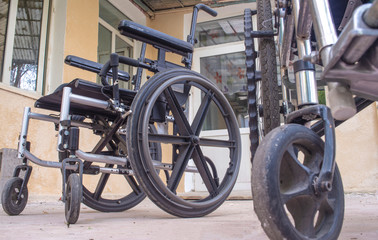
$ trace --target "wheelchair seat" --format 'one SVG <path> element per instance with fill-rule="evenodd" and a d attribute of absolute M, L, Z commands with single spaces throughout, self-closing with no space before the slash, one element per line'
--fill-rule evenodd
<path fill-rule="evenodd" d="M 69 83 L 63 84 L 58 87 L 53 93 L 42 97 L 38 99 L 35 103 L 35 107 L 38 108 L 56 111 L 60 112 L 63 90 L 64 87 L 69 87 L 72 89 L 72 93 L 75 94 L 100 100 L 106 101 L 109 99 L 107 96 L 112 97 L 112 92 L 111 88 L 106 88 L 101 85 L 95 83 L 80 79 L 75 79 Z M 101 109 L 80 104 L 75 103 L 71 103 L 71 114 L 77 115 L 88 116 L 93 116 L 97 114 L 105 116 L 113 120 L 117 115 L 113 112 L 109 110 Z M 137 92 L 131 90 L 125 89 L 119 89 L 121 103 L 127 106 L 130 106 Z"/>
<path fill-rule="evenodd" d="M 193 53 L 193 45 L 185 41 L 176 38 L 148 27 L 141 25 L 131 21 L 126 20 L 122 20 L 119 25 L 118 29 L 120 30 L 121 34 L 143 42 L 145 42 L 154 46 L 160 47 L 183 56 L 187 56 L 189 53 Z"/>

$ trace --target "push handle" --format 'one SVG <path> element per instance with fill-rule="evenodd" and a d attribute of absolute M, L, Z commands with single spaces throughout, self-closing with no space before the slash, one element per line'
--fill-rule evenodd
<path fill-rule="evenodd" d="M 195 32 L 198 14 L 198 10 L 202 10 L 214 17 L 217 16 L 217 12 L 211 8 L 204 4 L 200 3 L 200 4 L 195 5 L 193 9 L 193 13 L 192 17 L 190 34 L 187 37 L 187 42 L 188 42 L 192 45 L 194 45 L 196 41 L 194 35 L 195 37 Z M 192 62 L 192 58 L 193 58 L 192 54 L 189 54 L 189 55 L 184 61 L 187 68 L 191 69 Z"/>
<path fill-rule="evenodd" d="M 206 12 L 212 16 L 215 17 L 217 16 L 217 12 L 211 8 L 206 5 L 201 3 L 202 4 L 199 4 L 195 5 L 195 8 L 199 9 L 197 10 L 202 10 Z"/>

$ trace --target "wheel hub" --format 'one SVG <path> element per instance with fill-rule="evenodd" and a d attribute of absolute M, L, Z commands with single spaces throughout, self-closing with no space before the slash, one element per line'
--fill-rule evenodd
<path fill-rule="evenodd" d="M 191 135 L 193 136 L 190 136 L 190 140 L 193 145 L 198 145 L 200 141 L 199 137 L 195 135 Z"/>

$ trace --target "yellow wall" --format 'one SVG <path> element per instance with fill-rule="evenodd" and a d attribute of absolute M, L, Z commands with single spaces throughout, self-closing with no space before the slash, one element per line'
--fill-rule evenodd
<path fill-rule="evenodd" d="M 74 55 L 97 62 L 98 27 L 99 11 L 99 7 L 98 0 L 68 0 L 67 5 L 67 12 L 65 42 L 65 46 L 64 55 Z M 92 73 L 65 65 L 64 66 L 64 82 L 69 82 L 76 78 L 80 78 L 88 80 L 95 81 L 96 75 Z"/>
<path fill-rule="evenodd" d="M 98 4 L 97 0 L 67 0 L 67 22 L 65 32 L 65 43 L 64 56 L 71 54 L 86 58 L 95 61 L 97 60 L 98 19 Z M 10 87 L 3 86 L 0 90 L 0 106 L 2 114 L 0 114 L 0 148 L 17 148 L 18 136 L 20 132 L 24 106 L 32 107 L 31 111 L 44 114 L 51 114 L 52 112 L 34 108 L 34 102 L 39 98 L 38 94 L 32 93 Z M 29 125 L 28 140 L 31 141 L 31 153 L 44 160 L 54 161 L 58 161 L 56 147 L 57 139 L 54 124 L 35 120 L 31 120 Z M 58 197 L 61 192 L 61 177 L 60 170 L 42 167 L 32 164 L 33 170 L 30 181 L 28 186 L 31 198 L 35 198 L 39 195 L 53 195 Z M 95 75 L 66 65 L 64 65 L 64 82 L 68 82 L 78 77 L 89 80 L 95 81 Z M 93 138 L 93 134 L 86 132 L 82 138 L 87 139 Z M 64 29 L 51 29 L 51 31 L 64 31 Z M 84 140 L 83 147 L 86 148 L 88 144 Z"/>
<path fill-rule="evenodd" d="M 361 112 L 338 127 L 336 129 L 336 160 L 340 170 L 343 180 L 345 191 L 358 191 L 373 192 L 377 190 L 378 174 L 378 113 L 377 104 L 373 103 Z"/>

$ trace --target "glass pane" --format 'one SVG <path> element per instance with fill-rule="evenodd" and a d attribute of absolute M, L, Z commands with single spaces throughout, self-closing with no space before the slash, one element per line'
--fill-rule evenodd
<path fill-rule="evenodd" d="M 2 80 L 3 64 L 4 54 L 6 35 L 7 23 L 9 7 L 9 1 L 7 0 L 1 0 L 0 3 L 0 83 Z"/>
<path fill-rule="evenodd" d="M 132 53 L 133 53 L 132 47 L 123 40 L 120 37 L 116 36 L 115 50 L 118 55 L 132 58 L 133 57 Z M 128 72 L 131 76 L 132 74 L 132 67 L 128 65 L 122 64 L 120 64 L 119 68 L 120 70 Z M 130 83 L 132 82 L 124 82 L 120 81 L 120 84 L 119 84 L 121 88 L 129 88 L 131 87 Z"/>
<path fill-rule="evenodd" d="M 13 86 L 28 90 L 36 90 L 37 82 L 38 61 L 42 14 L 43 6 L 43 0 L 19 0 L 18 4 L 13 52 L 12 65 L 10 84 Z"/>
<path fill-rule="evenodd" d="M 202 47 L 209 46 L 231 42 L 242 41 L 244 40 L 244 27 L 243 16 L 237 16 L 235 17 L 218 20 L 200 23 L 197 24 L 196 31 L 195 35 L 198 42 L 194 47 Z"/>
<path fill-rule="evenodd" d="M 129 18 L 116 8 L 110 3 L 106 0 L 100 0 L 99 3 L 99 14 L 100 18 L 104 20 L 109 24 L 116 29 L 118 29 L 118 26 L 121 20 L 130 20 Z"/>
<path fill-rule="evenodd" d="M 98 40 L 98 57 L 97 61 L 100 63 L 104 64 L 109 60 L 111 52 L 112 36 L 112 35 L 111 31 L 110 31 L 100 24 L 99 23 Z M 97 75 L 97 83 L 101 83 L 100 79 Z"/>
<path fill-rule="evenodd" d="M 200 72 L 216 84 L 221 91 L 223 92 L 230 103 L 235 113 L 240 127 L 248 127 L 247 100 L 247 92 L 245 62 L 245 55 L 243 51 L 235 53 L 204 57 L 200 59 Z M 204 126 L 206 130 L 224 129 L 223 123 L 218 122 L 217 112 L 212 112 L 211 116 L 206 121 Z"/>

